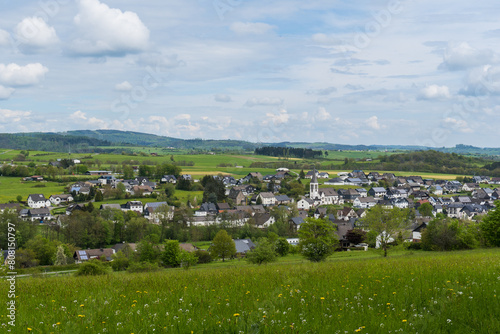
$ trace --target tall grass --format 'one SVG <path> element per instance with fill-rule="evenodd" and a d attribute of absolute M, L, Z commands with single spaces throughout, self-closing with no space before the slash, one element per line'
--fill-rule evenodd
<path fill-rule="evenodd" d="M 191 270 L 167 270 L 156 273 L 131 274 L 121 273 L 100 277 L 80 277 L 34 278 L 18 281 L 18 315 L 15 332 L 26 332 L 30 327 L 33 333 L 151 333 L 155 332 L 170 333 L 376 333 L 498 333 L 500 329 L 500 305 L 498 297 L 500 286 L 500 251 L 497 249 L 437 254 L 423 253 L 398 257 L 342 260 L 330 260 L 324 263 L 279 264 Z M 5 292 L 8 286 L 2 281 L 0 286 Z M 4 302 L 7 293 L 2 293 L 0 301 Z"/>

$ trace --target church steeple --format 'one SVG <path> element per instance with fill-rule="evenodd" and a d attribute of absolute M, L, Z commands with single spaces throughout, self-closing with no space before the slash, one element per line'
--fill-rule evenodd
<path fill-rule="evenodd" d="M 319 186 L 317 178 L 317 172 L 315 168 L 314 167 L 312 178 L 310 184 L 310 198 L 313 199 L 319 198 Z"/>

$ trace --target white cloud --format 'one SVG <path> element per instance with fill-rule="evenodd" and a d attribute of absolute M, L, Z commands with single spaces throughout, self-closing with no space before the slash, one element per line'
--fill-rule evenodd
<path fill-rule="evenodd" d="M 377 116 L 373 116 L 366 120 L 366 125 L 372 129 L 376 130 L 380 130 L 382 128 L 380 124 L 379 123 L 378 118 Z"/>
<path fill-rule="evenodd" d="M 288 123 L 290 116 L 287 111 L 288 110 L 283 109 L 279 109 L 281 110 L 276 114 L 270 113 L 266 113 L 266 117 L 269 119 L 263 122 L 265 123 L 263 124 L 268 125 L 270 123 L 277 125 Z"/>
<path fill-rule="evenodd" d="M 145 50 L 148 45 L 150 32 L 135 12 L 127 11 L 123 12 L 119 9 L 111 8 L 98 0 L 79 0 L 79 13 L 74 17 L 74 22 L 81 32 L 82 36 L 73 42 L 73 48 L 75 52 L 82 55 L 101 56 L 105 55 L 118 56 L 122 56 L 128 53 L 136 53 Z"/>
<path fill-rule="evenodd" d="M 331 118 L 330 112 L 329 114 L 324 107 L 319 107 L 317 112 L 315 116 L 315 119 L 321 121 L 325 121 Z"/>
<path fill-rule="evenodd" d="M 4 30 L 0 29 L 0 46 L 8 46 L 10 43 L 10 36 L 9 32 L 8 32 Z"/>
<path fill-rule="evenodd" d="M 45 75 L 48 71 L 48 68 L 39 63 L 34 63 L 23 66 L 13 63 L 7 65 L 3 64 L 0 64 L 0 83 L 10 86 L 22 86 L 35 85 L 39 83 L 43 79 Z"/>
<path fill-rule="evenodd" d="M 86 113 L 85 113 L 81 111 L 76 111 L 68 117 L 70 118 L 70 119 L 76 122 L 80 125 L 84 125 L 95 129 L 103 129 L 107 128 L 107 123 L 103 120 L 99 119 L 95 117 L 87 117 Z"/>
<path fill-rule="evenodd" d="M 500 67 L 487 65 L 480 68 L 476 68 L 471 70 L 468 75 L 466 81 L 466 86 L 460 90 L 460 93 L 466 95 L 480 96 L 489 95 L 495 95 L 500 94 Z"/>
<path fill-rule="evenodd" d="M 9 87 L 5 87 L 1 85 L 0 86 L 0 100 L 4 100 L 9 98 L 15 90 L 15 89 Z"/>
<path fill-rule="evenodd" d="M 238 34 L 264 34 L 274 29 L 275 27 L 271 25 L 265 23 L 257 22 L 236 22 L 232 24 L 231 23 L 230 29 L 234 32 Z"/>
<path fill-rule="evenodd" d="M 255 97 L 250 99 L 246 101 L 246 106 L 252 107 L 257 106 L 275 106 L 283 104 L 283 100 L 279 98 L 271 98 L 267 97 L 263 98 L 257 98 Z"/>
<path fill-rule="evenodd" d="M 18 111 L 6 109 L 0 109 L 0 122 L 4 123 L 19 122 L 26 119 L 27 118 L 31 117 L 32 114 L 31 111 Z"/>
<path fill-rule="evenodd" d="M 47 24 L 41 17 L 29 17 L 22 20 L 15 28 L 15 33 L 17 41 L 21 43 L 20 47 L 26 51 L 29 52 L 46 49 L 47 48 L 58 43 L 59 39 L 54 28 L 47 25 Z"/>
<path fill-rule="evenodd" d="M 462 70 L 483 65 L 492 64 L 498 62 L 498 57 L 493 51 L 488 49 L 484 50 L 479 50 L 472 48 L 468 43 L 464 42 L 459 44 L 449 44 L 443 56 L 443 62 L 438 68 L 454 71 L 457 70 Z"/>
<path fill-rule="evenodd" d="M 444 99 L 448 99 L 451 97 L 448 86 L 428 85 L 420 91 L 419 99 L 427 100 Z"/>
<path fill-rule="evenodd" d="M 115 90 L 120 91 L 126 92 L 127 91 L 131 91 L 133 87 L 132 86 L 128 81 L 125 81 L 116 85 L 115 86 Z"/>
<path fill-rule="evenodd" d="M 218 94 L 214 96 L 214 100 L 217 102 L 220 102 L 227 103 L 232 101 L 231 97 L 228 95 L 222 94 Z"/>
<path fill-rule="evenodd" d="M 471 133 L 475 132 L 473 130 L 465 120 L 448 117 L 443 120 L 443 125 L 451 127 L 463 133 Z"/>
<path fill-rule="evenodd" d="M 179 114 L 174 117 L 174 120 L 189 120 L 191 119 L 191 115 L 189 114 Z"/>

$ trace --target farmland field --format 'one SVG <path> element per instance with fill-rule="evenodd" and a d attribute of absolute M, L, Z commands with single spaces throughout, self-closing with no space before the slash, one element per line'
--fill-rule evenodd
<path fill-rule="evenodd" d="M 17 283 L 17 305 L 16 332 L 49 333 L 153 333 L 371 333 L 498 333 L 500 329 L 500 295 L 500 249 L 445 253 L 406 253 L 400 256 L 360 258 L 331 257 L 325 263 L 284 262 L 262 266 L 236 264 L 226 268 L 210 265 L 200 266 L 190 270 L 170 269 L 155 273 L 134 274 L 116 273 L 101 277 L 59 277 L 19 279 Z M 6 292 L 0 296 L 0 303 L 6 302 Z M 1 291 L 7 291 L 6 282 L 1 282 Z M 3 328 L 8 329 L 6 321 L 2 321 Z"/>

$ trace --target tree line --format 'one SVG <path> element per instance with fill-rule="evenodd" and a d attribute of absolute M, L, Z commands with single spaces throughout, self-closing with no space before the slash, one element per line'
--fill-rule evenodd
<path fill-rule="evenodd" d="M 263 155 L 277 157 L 282 157 L 305 158 L 310 159 L 323 157 L 323 150 L 316 150 L 303 148 L 285 147 L 263 146 L 265 147 L 256 148 L 254 152 L 257 155 Z"/>

